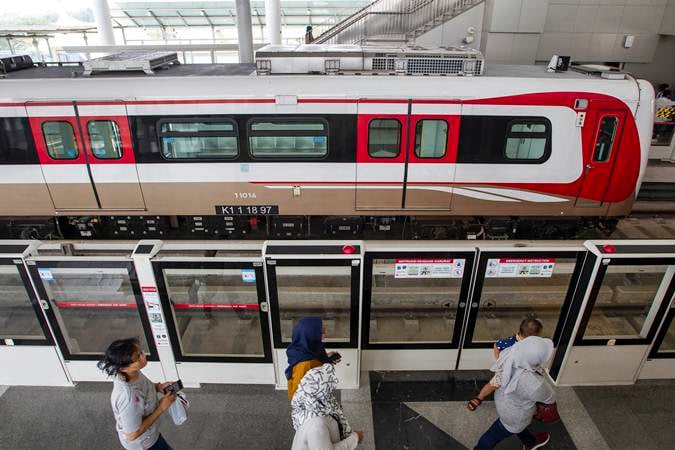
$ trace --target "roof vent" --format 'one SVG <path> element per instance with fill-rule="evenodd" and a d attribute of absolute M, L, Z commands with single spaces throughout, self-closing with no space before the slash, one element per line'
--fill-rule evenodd
<path fill-rule="evenodd" d="M 404 75 L 452 75 L 465 76 L 482 75 L 484 71 L 484 60 L 481 51 L 468 48 L 445 48 L 427 49 L 419 47 L 409 48 L 364 47 L 356 45 L 311 44 L 298 46 L 278 45 L 267 45 L 256 52 L 257 75 L 294 74 L 339 74 L 374 75 L 381 74 Z"/>
<path fill-rule="evenodd" d="M 86 61 L 83 64 L 84 70 L 83 75 L 88 76 L 95 72 L 113 72 L 142 71 L 150 75 L 154 75 L 154 70 L 161 68 L 166 68 L 180 63 L 175 52 L 167 52 L 128 51 L 111 55 Z"/>

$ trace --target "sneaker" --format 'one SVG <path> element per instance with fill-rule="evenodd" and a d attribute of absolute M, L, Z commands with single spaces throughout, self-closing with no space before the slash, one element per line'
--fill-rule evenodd
<path fill-rule="evenodd" d="M 546 445 L 550 440 L 550 433 L 546 432 L 541 432 L 539 433 L 535 433 L 534 436 L 536 440 L 536 443 L 532 446 L 531 447 L 523 446 L 523 450 L 532 450 L 540 448 Z"/>

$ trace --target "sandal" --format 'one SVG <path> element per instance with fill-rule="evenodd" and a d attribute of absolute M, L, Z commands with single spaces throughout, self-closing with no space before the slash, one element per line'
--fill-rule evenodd
<path fill-rule="evenodd" d="M 467 404 L 467 408 L 471 411 L 475 411 L 482 403 L 482 400 L 477 397 L 473 397 Z"/>

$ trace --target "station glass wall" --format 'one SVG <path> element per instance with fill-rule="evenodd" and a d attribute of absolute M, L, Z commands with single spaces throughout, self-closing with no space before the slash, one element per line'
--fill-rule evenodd
<path fill-rule="evenodd" d="M 589 321 L 584 334 L 584 338 L 645 338 L 649 330 L 645 326 L 645 321 L 651 308 L 668 267 L 667 265 L 660 266 L 636 265 L 613 265 L 608 267 L 603 279 L 599 292 L 595 300 Z"/>
<path fill-rule="evenodd" d="M 95 355 L 104 353 L 109 344 L 116 339 L 135 337 L 139 339 L 143 350 L 148 354 L 149 348 L 140 317 L 136 298 L 127 268 L 95 268 L 53 267 L 39 269 L 40 277 L 69 353 L 73 355 Z"/>
<path fill-rule="evenodd" d="M 324 327 L 324 342 L 331 343 L 350 342 L 351 316 L 352 274 L 352 266 L 313 267 L 309 266 L 276 266 L 276 280 L 281 331 L 281 341 L 290 344 L 294 325 L 302 318 L 309 316 L 318 316 L 322 318 Z"/>
<path fill-rule="evenodd" d="M 557 258 L 554 263 L 553 272 L 550 277 L 485 277 L 482 289 L 472 342 L 477 343 L 494 342 L 505 337 L 514 335 L 518 331 L 521 321 L 526 318 L 535 318 L 542 322 L 543 328 L 541 336 L 552 338 L 559 322 L 562 308 L 568 293 L 570 282 L 577 262 L 577 258 Z"/>
<path fill-rule="evenodd" d="M 391 258 L 373 259 L 372 269 L 371 298 L 369 324 L 369 343 L 448 343 L 452 341 L 463 278 L 395 278 L 395 268 L 397 259 Z"/>
<path fill-rule="evenodd" d="M 12 265 L 2 265 L 0 268 L 0 339 L 44 340 L 46 337 L 39 322 L 23 281 L 16 266 Z"/>
<path fill-rule="evenodd" d="M 222 356 L 264 356 L 263 338 L 261 328 L 257 288 L 255 278 L 244 278 L 240 269 L 168 269 L 163 269 L 163 276 L 172 312 L 180 349 L 183 356 L 217 357 Z"/>

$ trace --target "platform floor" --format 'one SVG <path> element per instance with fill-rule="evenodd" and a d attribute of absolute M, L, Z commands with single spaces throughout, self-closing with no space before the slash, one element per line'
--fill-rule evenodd
<path fill-rule="evenodd" d="M 474 413 L 468 412 L 464 406 L 490 374 L 483 372 L 440 372 L 363 372 L 360 390 L 341 391 L 340 395 L 344 410 L 354 429 L 365 431 L 366 441 L 358 448 L 383 450 L 398 449 L 470 449 L 496 417 L 493 402 L 486 402 Z M 632 386 L 556 388 L 562 421 L 548 428 L 552 435 L 548 449 L 658 449 L 675 448 L 675 381 L 644 381 Z M 0 387 L 0 449 L 119 449 L 109 402 L 110 385 L 106 383 L 81 383 L 74 388 Z M 290 449 L 293 433 L 289 415 L 290 409 L 285 391 L 276 391 L 270 386 L 232 385 L 205 385 L 200 389 L 185 389 L 192 405 L 188 423 L 176 428 L 166 416 L 161 425 L 162 433 L 174 449 Z M 499 449 L 520 449 L 519 441 L 514 437 L 500 444 Z"/>

